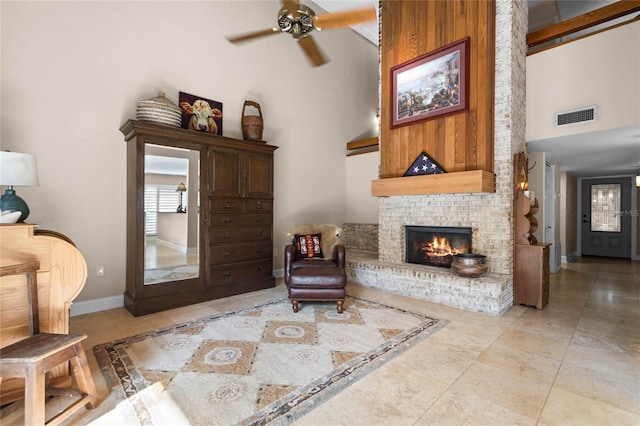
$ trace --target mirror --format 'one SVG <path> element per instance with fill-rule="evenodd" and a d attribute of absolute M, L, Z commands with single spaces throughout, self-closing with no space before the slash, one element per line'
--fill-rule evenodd
<path fill-rule="evenodd" d="M 144 249 L 144 286 L 199 277 L 199 169 L 199 151 L 158 145 L 145 144 L 144 209 L 145 234 Z"/>

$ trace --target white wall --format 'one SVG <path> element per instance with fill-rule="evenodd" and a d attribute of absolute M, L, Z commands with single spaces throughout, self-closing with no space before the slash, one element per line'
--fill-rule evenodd
<path fill-rule="evenodd" d="M 640 123 L 640 20 L 630 24 L 538 53 L 527 56 L 527 137 L 528 141 L 636 125 Z M 598 118 L 596 122 L 577 126 L 554 127 L 554 113 L 590 107 L 598 105 Z"/>
<path fill-rule="evenodd" d="M 346 180 L 346 223 L 359 223 L 378 224 L 378 197 L 371 196 L 371 189 L 372 181 L 379 179 L 379 171 L 380 153 L 378 151 L 346 157 L 346 163 L 347 167 Z"/>
<path fill-rule="evenodd" d="M 1 1 L 1 149 L 37 154 L 41 186 L 17 189 L 32 211 L 27 221 L 68 235 L 87 259 L 89 278 L 77 302 L 119 295 L 125 290 L 126 177 L 125 143 L 118 129 L 128 119 L 134 118 L 136 102 L 163 91 L 176 103 L 179 90 L 222 102 L 224 110 L 223 127 L 225 136 L 241 138 L 240 117 L 245 98 L 260 102 L 265 122 L 264 139 L 280 147 L 275 153 L 274 267 L 281 268 L 285 228 L 295 223 L 316 221 L 343 223 L 346 217 L 346 181 L 345 143 L 368 130 L 378 104 L 378 48 L 348 28 L 313 34 L 317 42 L 332 61 L 326 66 L 311 69 L 292 37 L 281 33 L 241 46 L 230 45 L 223 36 L 273 27 L 280 1 L 137 2 L 49 1 L 39 2 Z M 95 278 L 96 265 L 105 265 L 105 277 Z"/>

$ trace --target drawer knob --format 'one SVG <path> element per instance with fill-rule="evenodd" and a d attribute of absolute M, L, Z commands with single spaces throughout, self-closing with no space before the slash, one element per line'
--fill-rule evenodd
<path fill-rule="evenodd" d="M 225 277 L 229 277 L 233 274 L 232 273 L 228 271 L 224 271 L 222 275 Z"/>
<path fill-rule="evenodd" d="M 222 220 L 223 223 L 227 223 L 231 222 L 231 218 L 229 217 L 224 217 Z"/>
<path fill-rule="evenodd" d="M 263 271 L 263 267 L 262 266 L 258 266 L 256 269 L 256 271 L 260 272 Z"/>
<path fill-rule="evenodd" d="M 256 203 L 256 209 L 262 209 L 262 204 L 260 201 Z"/>
<path fill-rule="evenodd" d="M 260 223 L 264 220 L 263 219 L 262 217 L 258 217 L 256 220 L 256 222 Z"/>
<path fill-rule="evenodd" d="M 231 252 L 227 251 L 225 251 L 221 254 L 225 257 L 231 256 Z"/>
<path fill-rule="evenodd" d="M 230 239 L 231 237 L 232 236 L 228 233 L 224 233 L 226 234 L 223 234 L 222 238 L 225 239 Z"/>

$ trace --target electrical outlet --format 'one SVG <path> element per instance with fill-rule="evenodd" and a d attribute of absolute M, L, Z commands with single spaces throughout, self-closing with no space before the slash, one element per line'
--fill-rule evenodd
<path fill-rule="evenodd" d="M 98 266 L 97 265 L 96 272 L 96 276 L 99 277 L 103 277 L 105 274 L 105 267 L 102 265 Z"/>

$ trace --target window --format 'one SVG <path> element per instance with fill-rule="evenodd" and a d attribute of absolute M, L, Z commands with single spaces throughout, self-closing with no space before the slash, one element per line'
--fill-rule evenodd
<path fill-rule="evenodd" d="M 145 226 L 146 235 L 157 235 L 157 212 L 171 212 L 175 213 L 180 203 L 180 192 L 176 192 L 177 185 L 168 185 L 146 184 L 144 198 Z M 187 206 L 187 192 L 182 192 L 182 206 Z"/>
<path fill-rule="evenodd" d="M 621 226 L 621 217 L 619 213 L 621 210 L 621 184 L 604 184 L 600 185 L 591 185 L 591 231 L 598 232 L 620 232 Z"/>

